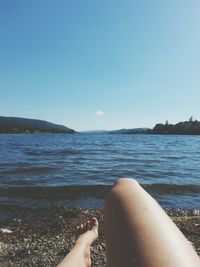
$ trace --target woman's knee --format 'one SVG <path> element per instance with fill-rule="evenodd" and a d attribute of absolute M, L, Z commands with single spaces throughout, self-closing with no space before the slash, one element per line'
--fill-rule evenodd
<path fill-rule="evenodd" d="M 125 198 L 127 198 L 127 193 L 131 193 L 130 192 L 134 194 L 140 187 L 139 183 L 134 179 L 130 178 L 121 178 L 117 180 L 116 181 L 109 194 L 108 195 L 106 203 L 107 202 L 118 200 Z"/>
<path fill-rule="evenodd" d="M 114 184 L 113 189 L 117 187 L 117 188 L 121 187 L 119 188 L 124 187 L 128 187 L 135 188 L 136 186 L 136 189 L 139 185 L 139 183 L 137 182 L 138 181 L 132 178 L 121 178 L 117 180 L 116 180 Z"/>

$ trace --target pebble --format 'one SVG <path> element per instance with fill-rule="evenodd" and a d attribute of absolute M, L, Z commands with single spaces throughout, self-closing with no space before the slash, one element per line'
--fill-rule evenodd
<path fill-rule="evenodd" d="M 8 229 L 2 228 L 0 230 L 2 233 L 8 233 L 8 234 L 12 233 L 12 231 Z"/>

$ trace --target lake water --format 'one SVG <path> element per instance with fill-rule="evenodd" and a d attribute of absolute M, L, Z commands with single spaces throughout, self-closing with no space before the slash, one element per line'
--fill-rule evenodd
<path fill-rule="evenodd" d="M 76 134 L 72 135 L 54 134 L 18 135 L 0 134 L 0 205 L 13 205 L 25 207 L 41 207 L 62 206 L 95 208 L 102 207 L 106 194 L 115 180 L 122 177 L 130 177 L 134 178 L 152 194 L 163 207 L 180 208 L 200 208 L 200 136 L 172 136 L 150 135 L 128 135 L 106 134 Z"/>

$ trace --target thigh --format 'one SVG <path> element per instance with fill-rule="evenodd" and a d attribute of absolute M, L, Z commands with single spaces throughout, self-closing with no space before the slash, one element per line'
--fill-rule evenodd
<path fill-rule="evenodd" d="M 114 186 L 107 198 L 105 208 L 105 223 L 106 239 L 108 254 L 108 259 L 111 266 L 116 267 L 120 266 L 155 267 L 176 267 L 200 266 L 199 258 L 188 241 L 155 200 L 133 179 L 120 179 Z"/>

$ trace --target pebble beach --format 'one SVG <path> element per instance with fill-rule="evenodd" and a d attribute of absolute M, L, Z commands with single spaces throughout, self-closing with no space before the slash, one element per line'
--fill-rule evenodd
<path fill-rule="evenodd" d="M 91 250 L 93 266 L 97 266 L 102 267 L 106 266 L 106 251 L 104 235 L 104 228 L 103 209 L 98 209 L 94 210 L 88 209 L 63 208 L 45 209 L 39 209 L 21 208 L 13 206 L 6 209 L 5 207 L 0 209 L 1 220 L 0 225 L 0 267 L 5 267 L 18 266 L 23 267 L 28 266 L 55 267 L 71 249 L 75 241 L 75 227 L 85 220 L 90 216 L 94 216 L 98 218 L 100 224 L 99 233 L 99 238 L 93 245 Z M 193 245 L 198 254 L 200 255 L 200 214 L 199 210 L 188 210 L 168 209 L 166 211 L 183 233 Z"/>

